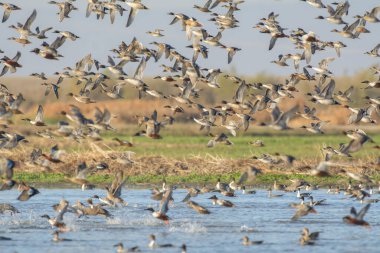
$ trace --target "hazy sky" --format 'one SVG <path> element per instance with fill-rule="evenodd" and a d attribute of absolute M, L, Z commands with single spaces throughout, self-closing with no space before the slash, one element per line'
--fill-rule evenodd
<path fill-rule="evenodd" d="M 57 14 L 58 7 L 50 4 L 45 0 L 7 0 L 21 7 L 23 11 L 14 11 L 6 23 L 1 24 L 0 49 L 4 51 L 7 56 L 13 57 L 19 49 L 22 53 L 20 62 L 24 67 L 17 71 L 16 75 L 28 75 L 33 72 L 43 72 L 50 74 L 56 71 L 61 71 L 66 66 L 71 66 L 82 57 L 91 52 L 95 58 L 102 62 L 106 63 L 107 55 L 111 55 L 109 50 L 118 46 L 122 40 L 128 43 L 135 37 L 149 47 L 149 42 L 155 41 L 168 43 L 181 53 L 191 58 L 193 50 L 184 47 L 190 44 L 181 28 L 179 23 L 169 26 L 173 16 L 166 15 L 170 11 L 183 13 L 196 18 L 203 23 L 206 30 L 215 35 L 217 31 L 216 26 L 211 22 L 209 14 L 202 13 L 192 8 L 194 4 L 203 5 L 206 1 L 174 0 L 142 0 L 149 10 L 139 12 L 132 26 L 125 28 L 129 13 L 125 13 L 123 17 L 117 16 L 114 25 L 110 24 L 109 15 L 103 20 L 97 20 L 93 13 L 89 19 L 85 17 L 86 0 L 76 0 L 75 5 L 80 9 L 70 13 L 71 18 L 59 23 Z M 240 28 L 226 30 L 221 41 L 225 45 L 238 47 L 243 49 L 236 54 L 232 63 L 228 66 L 226 50 L 210 47 L 209 59 L 198 61 L 201 66 L 228 70 L 233 67 L 240 74 L 251 75 L 264 71 L 268 73 L 287 74 L 294 72 L 293 68 L 282 68 L 268 62 L 277 58 L 277 54 L 282 54 L 295 52 L 292 43 L 286 39 L 279 39 L 273 51 L 268 51 L 270 36 L 266 34 L 262 34 L 252 28 L 262 17 L 266 17 L 271 11 L 280 14 L 278 20 L 282 26 L 291 30 L 300 27 L 307 31 L 314 31 L 321 40 L 341 41 L 349 46 L 342 50 L 342 57 L 331 64 L 331 68 L 336 75 L 345 73 L 350 74 L 356 71 L 380 62 L 379 60 L 362 54 L 371 49 L 380 42 L 380 23 L 374 24 L 370 22 L 367 26 L 371 34 L 362 34 L 360 39 L 355 40 L 342 38 L 337 34 L 329 32 L 335 28 L 342 29 L 342 26 L 333 25 L 324 20 L 313 19 L 319 15 L 327 16 L 327 10 L 314 8 L 304 2 L 297 0 L 247 0 L 244 4 L 240 5 L 241 11 L 235 14 L 240 23 Z M 60 30 L 68 30 L 78 35 L 80 39 L 74 42 L 68 41 L 58 50 L 65 57 L 56 62 L 43 59 L 30 52 L 33 48 L 40 46 L 42 41 L 32 38 L 32 44 L 25 47 L 12 41 L 8 41 L 7 37 L 18 36 L 15 31 L 7 28 L 10 24 L 24 23 L 35 7 L 38 13 L 32 28 L 38 26 L 42 29 L 51 26 Z M 351 0 L 350 14 L 344 18 L 347 22 L 353 22 L 355 14 L 361 14 L 380 4 L 380 0 Z M 160 73 L 158 65 L 166 62 L 162 60 L 158 63 L 149 62 L 145 75 L 152 76 Z M 328 49 L 312 59 L 312 64 L 316 64 L 321 58 L 331 56 L 337 57 L 333 49 Z M 152 37 L 144 32 L 156 28 L 164 29 L 165 37 L 159 38 Z M 134 73 L 136 64 L 127 64 L 124 69 L 128 73 Z M 45 40 L 50 43 L 56 38 L 56 34 L 47 33 L 49 39 Z M 227 9 L 219 7 L 214 9 L 217 13 L 225 13 Z M 323 1 L 329 3 L 334 1 Z"/>

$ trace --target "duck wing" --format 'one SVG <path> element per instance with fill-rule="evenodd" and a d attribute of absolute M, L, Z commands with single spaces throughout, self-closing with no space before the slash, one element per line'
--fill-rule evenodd
<path fill-rule="evenodd" d="M 43 122 L 43 113 L 44 113 L 42 105 L 39 105 L 35 119 L 36 122 Z"/>
<path fill-rule="evenodd" d="M 172 189 L 168 189 L 170 190 L 167 190 L 160 203 L 160 206 L 159 211 L 161 214 L 165 214 L 167 213 L 169 209 L 168 206 L 169 202 L 172 197 L 172 193 L 173 193 Z"/>
<path fill-rule="evenodd" d="M 37 11 L 34 9 L 32 13 L 29 17 L 25 23 L 23 27 L 23 29 L 25 29 L 29 30 L 31 25 L 34 21 L 37 15 Z"/>
<path fill-rule="evenodd" d="M 370 208 L 370 204 L 368 204 L 362 208 L 357 215 L 357 219 L 362 220 L 363 220 L 363 219 L 365 215 L 369 209 Z"/>

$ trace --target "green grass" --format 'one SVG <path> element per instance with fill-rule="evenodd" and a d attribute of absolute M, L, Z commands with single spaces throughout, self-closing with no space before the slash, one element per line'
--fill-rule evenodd
<path fill-rule="evenodd" d="M 208 155 L 225 158 L 247 158 L 256 155 L 260 155 L 264 153 L 279 153 L 292 155 L 299 159 L 319 159 L 321 155 L 320 149 L 324 144 L 338 148 L 340 143 L 348 143 L 349 139 L 342 135 L 264 135 L 248 135 L 229 138 L 235 145 L 229 146 L 223 144 L 219 144 L 213 148 L 207 148 L 207 143 L 211 137 L 203 136 L 166 136 L 162 139 L 158 140 L 149 139 L 144 137 L 136 137 L 132 138 L 127 136 L 118 135 L 119 138 L 130 140 L 135 144 L 136 147 L 124 149 L 134 151 L 139 156 L 155 156 L 159 155 L 171 158 L 187 158 L 193 156 L 197 156 L 204 157 Z M 379 155 L 379 151 L 373 148 L 374 144 L 369 143 L 359 152 L 352 155 L 356 158 L 365 158 L 372 157 Z M 265 147 L 255 147 L 247 143 L 258 139 L 263 140 Z M 371 135 L 375 142 L 380 143 L 380 135 Z M 105 139 L 111 141 L 113 135 L 105 135 Z"/>
<path fill-rule="evenodd" d="M 290 184 L 290 179 L 302 179 L 312 184 L 321 186 L 322 187 L 338 185 L 343 185 L 348 182 L 348 178 L 340 175 L 322 178 L 308 175 L 298 174 L 287 175 L 285 174 L 275 174 L 270 173 L 266 174 L 258 175 L 254 181 L 248 184 L 258 187 L 266 187 L 271 186 L 275 180 L 280 184 Z M 204 175 L 191 174 L 187 176 L 167 176 L 165 179 L 168 183 L 177 185 L 177 186 L 182 187 L 188 184 L 203 185 L 204 183 L 213 184 L 220 178 L 222 182 L 229 182 L 232 177 L 237 178 L 241 175 L 238 173 L 230 173 L 232 174 L 220 175 L 216 174 Z M 51 173 L 47 174 L 43 173 L 23 173 L 17 173 L 14 178 L 19 181 L 25 181 L 32 184 L 37 184 L 45 186 L 61 187 L 64 186 L 74 186 L 64 179 L 64 175 Z M 163 181 L 164 177 L 156 175 L 140 175 L 138 176 L 129 176 L 127 183 L 128 185 L 151 184 L 159 184 Z M 101 187 L 112 182 L 113 177 L 108 175 L 94 175 L 89 177 L 89 181 Z M 380 178 L 380 174 L 377 174 L 371 178 L 377 182 Z"/>

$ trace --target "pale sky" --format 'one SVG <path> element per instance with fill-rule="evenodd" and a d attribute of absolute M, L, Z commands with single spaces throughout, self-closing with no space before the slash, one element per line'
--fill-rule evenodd
<path fill-rule="evenodd" d="M 1 24 L 0 49 L 4 51 L 6 55 L 12 58 L 18 50 L 23 53 L 19 62 L 24 66 L 14 75 L 28 75 L 33 72 L 44 72 L 50 75 L 56 71 L 61 71 L 66 66 L 71 66 L 82 57 L 91 52 L 94 58 L 104 63 L 107 61 L 107 55 L 111 55 L 110 49 L 117 47 L 121 41 L 130 42 L 134 36 L 148 47 L 152 47 L 148 43 L 154 41 L 168 43 L 190 59 L 192 55 L 192 50 L 184 47 L 191 44 L 186 38 L 178 23 L 169 27 L 172 17 L 166 14 L 170 12 L 180 12 L 197 18 L 211 34 L 216 35 L 217 31 L 216 27 L 212 22 L 208 21 L 211 17 L 192 8 L 194 4 L 203 5 L 206 1 L 174 0 L 142 0 L 149 10 L 139 12 L 134 22 L 129 28 L 125 27 L 128 16 L 128 11 L 123 17 L 117 16 L 114 25 L 110 24 L 109 15 L 103 20 L 96 20 L 94 13 L 90 18 L 85 18 L 86 0 L 78 0 L 73 4 L 80 9 L 70 13 L 71 18 L 60 23 L 56 14 L 58 10 L 57 6 L 49 4 L 47 0 L 7 0 L 22 8 L 22 11 L 14 11 L 6 23 Z M 235 13 L 236 17 L 240 22 L 240 28 L 226 30 L 221 41 L 225 45 L 238 47 L 243 50 L 236 54 L 231 64 L 227 65 L 227 54 L 225 50 L 209 46 L 209 59 L 197 61 L 202 67 L 219 68 L 223 70 L 236 69 L 238 74 L 251 75 L 264 71 L 268 73 L 283 74 L 290 74 L 295 70 L 291 67 L 281 68 L 269 62 L 275 60 L 279 54 L 294 53 L 293 44 L 288 39 L 279 39 L 273 51 L 268 51 L 270 36 L 266 34 L 262 34 L 252 27 L 272 11 L 279 14 L 278 20 L 281 26 L 290 30 L 300 27 L 307 31 L 314 31 L 322 41 L 335 41 L 339 40 L 345 43 L 348 47 L 342 50 L 342 57 L 331 63 L 331 69 L 336 75 L 347 74 L 352 74 L 371 65 L 380 63 L 379 58 L 376 59 L 362 54 L 370 50 L 380 42 L 380 24 L 367 23 L 367 27 L 372 33 L 362 35 L 358 40 L 346 39 L 330 31 L 335 28 L 341 29 L 341 26 L 331 24 L 324 20 L 316 20 L 315 17 L 320 15 L 327 16 L 327 10 L 314 8 L 304 2 L 297 0 L 246 0 L 245 4 L 240 5 L 241 11 Z M 43 42 L 32 37 L 32 44 L 25 47 L 12 41 L 8 41 L 7 37 L 18 36 L 15 31 L 7 28 L 10 24 L 24 23 L 35 7 L 38 13 L 35 21 L 32 25 L 33 30 L 38 25 L 41 29 L 52 26 L 56 29 L 70 31 L 81 37 L 76 42 L 67 41 L 58 51 L 65 56 L 58 61 L 51 61 L 43 59 L 29 52 Z M 354 16 L 380 5 L 380 0 L 351 0 L 350 14 L 343 19 L 350 23 L 354 21 Z M 169 62 L 162 60 L 157 63 L 149 62 L 145 73 L 146 77 L 160 74 L 158 65 Z M 312 58 L 312 64 L 316 65 L 321 58 L 332 56 L 336 57 L 335 51 L 327 48 L 326 52 Z M 161 38 L 154 38 L 144 32 L 156 28 L 163 29 L 166 36 Z M 125 67 L 126 73 L 133 73 L 137 64 L 128 63 Z M 57 36 L 49 32 L 47 42 L 51 43 Z M 218 13 L 225 13 L 227 9 L 219 7 L 212 10 Z M 121 3 L 127 10 L 131 9 L 125 4 Z M 323 1 L 327 4 L 334 1 Z"/>

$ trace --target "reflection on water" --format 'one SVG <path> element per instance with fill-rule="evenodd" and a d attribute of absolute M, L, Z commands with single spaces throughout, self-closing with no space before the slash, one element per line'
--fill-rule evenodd
<path fill-rule="evenodd" d="M 43 214 L 56 215 L 51 207 L 63 197 L 72 203 L 79 199 L 83 202 L 90 196 L 97 194 L 101 196 L 106 193 L 100 190 L 83 192 L 79 190 L 67 189 L 41 189 L 41 193 L 27 202 L 20 202 L 16 201 L 17 191 L 0 192 L 0 203 L 12 203 L 22 213 L 12 216 L 8 214 L 0 216 L 0 236 L 10 237 L 13 241 L 0 241 L 0 252 L 17 252 L 21 253 L 42 252 L 117 252 L 113 245 L 120 242 L 129 247 L 138 246 L 144 251 L 152 251 L 147 247 L 149 234 L 156 234 L 158 244 L 171 243 L 179 247 L 168 249 L 155 249 L 154 252 L 180 252 L 179 246 L 186 242 L 189 252 L 306 252 L 373 252 L 379 252 L 378 244 L 380 217 L 376 203 L 372 205 L 365 219 L 373 226 L 370 230 L 365 228 L 347 225 L 342 222 L 342 217 L 348 214 L 351 206 L 362 208 L 361 204 L 342 195 L 327 195 L 325 190 L 313 191 L 314 199 L 327 198 L 328 205 L 315 207 L 319 214 L 311 214 L 295 222 L 289 222 L 295 211 L 287 205 L 292 202 L 298 202 L 295 193 L 287 193 L 281 198 L 268 199 L 265 191 L 259 191 L 254 195 L 241 195 L 228 199 L 236 203 L 236 208 L 225 208 L 217 206 L 212 206 L 207 194 L 194 198 L 198 203 L 207 207 L 211 211 L 211 215 L 200 215 L 180 202 L 187 193 L 183 190 L 176 190 L 173 197 L 175 201 L 168 214 L 172 219 L 169 225 L 165 225 L 160 221 L 152 217 L 150 213 L 144 210 L 147 206 L 157 207 L 159 203 L 150 199 L 150 190 L 131 190 L 123 192 L 123 197 L 129 202 L 129 206 L 121 208 L 108 208 L 114 217 L 107 220 L 101 217 L 85 217 L 78 219 L 71 213 L 66 213 L 64 219 L 72 231 L 61 235 L 62 238 L 72 239 L 74 241 L 57 243 L 51 242 L 52 230 L 45 219 L 39 217 Z M 306 226 L 312 231 L 321 231 L 320 238 L 315 246 L 299 246 L 298 241 L 301 229 Z M 264 244 L 250 247 L 241 246 L 241 238 L 246 234 L 253 240 L 264 240 Z"/>

